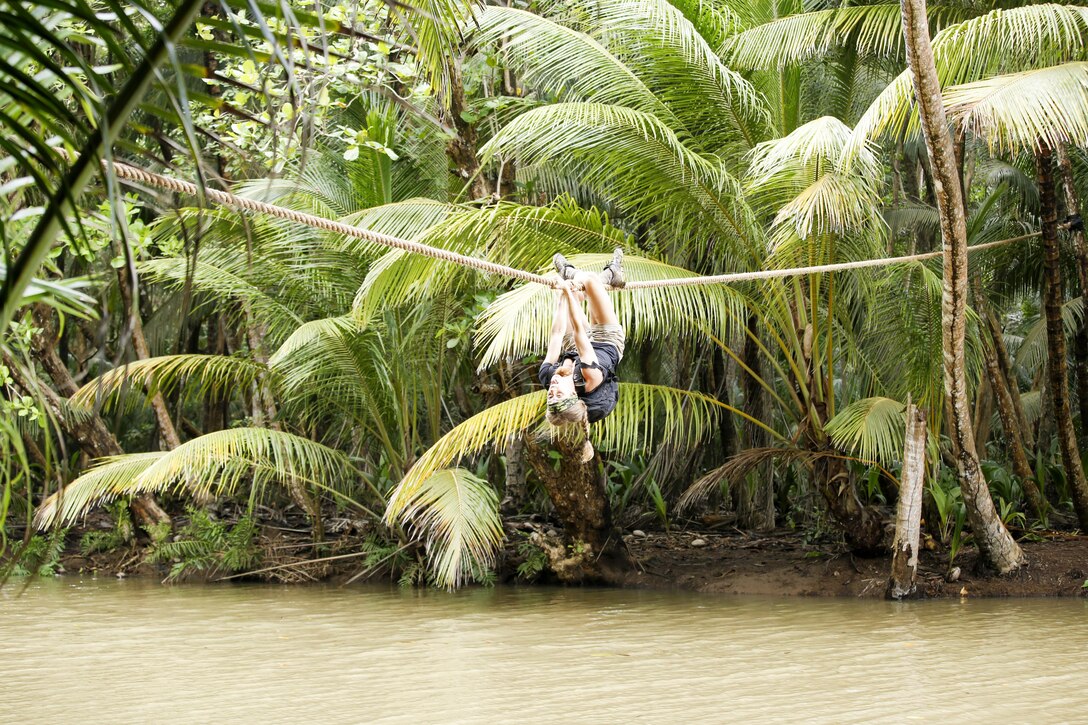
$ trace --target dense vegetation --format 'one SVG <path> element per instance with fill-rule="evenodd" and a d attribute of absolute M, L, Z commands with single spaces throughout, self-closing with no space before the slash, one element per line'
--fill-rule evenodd
<path fill-rule="evenodd" d="M 931 163 L 915 106 L 899 5 L 780 2 L 580 0 L 480 5 L 428 0 L 416 4 L 66 0 L 43 6 L 1 3 L 0 220 L 4 247 L 0 384 L 0 520 L 11 561 L 55 548 L 56 532 L 102 502 L 132 501 L 110 509 L 119 538 L 92 537 L 87 548 L 147 536 L 153 557 L 237 571 L 257 566 L 255 510 L 294 505 L 321 541 L 328 521 L 351 518 L 367 536 L 368 562 L 446 585 L 489 579 L 505 516 L 555 510 L 567 533 L 560 552 L 541 536 L 522 547 L 527 568 L 568 566 L 585 545 L 599 552 L 614 521 L 661 524 L 725 509 L 746 529 L 792 526 L 869 552 L 883 550 L 904 444 L 904 406 L 911 400 L 930 421 L 925 525 L 939 545 L 957 548 L 971 534 L 999 572 L 1015 570 L 1020 553 L 989 544 L 1005 532 L 1088 525 L 1088 489 L 1081 459 L 1088 427 L 1088 334 L 1081 295 L 1088 287 L 1088 246 L 1075 218 L 1088 181 L 1088 8 L 1075 5 L 938 3 L 927 10 L 958 188 L 953 204 L 967 245 L 1019 239 L 971 254 L 967 279 L 932 258 L 865 270 L 613 293 L 629 338 L 618 410 L 591 431 L 598 457 L 582 466 L 566 441 L 548 439 L 535 372 L 550 323 L 553 292 L 299 225 L 235 211 L 153 188 L 127 188 L 97 162 L 109 157 L 292 209 L 542 273 L 556 251 L 591 269 L 622 245 L 630 280 L 788 268 L 928 252 L 954 244 L 944 165 Z M 228 500 L 244 510 L 232 529 L 215 523 L 205 511 Z M 170 516 L 182 515 L 198 544 L 168 541 Z M 564 505 L 572 486 L 597 508 Z"/>

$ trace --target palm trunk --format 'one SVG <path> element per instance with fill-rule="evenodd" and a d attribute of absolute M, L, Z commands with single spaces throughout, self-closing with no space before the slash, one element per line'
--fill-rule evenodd
<path fill-rule="evenodd" d="M 1081 429 L 1079 441 L 1081 449 L 1088 448 L 1088 315 L 1084 315 L 1074 338 L 1074 360 Z M 1081 213 L 1076 192 L 1071 162 L 1064 144 L 1057 147 L 1057 154 L 1065 195 L 1067 213 L 1072 216 L 1077 216 Z M 1088 300 L 1088 244 L 1083 229 L 1073 232 L 1073 237 L 1082 302 Z"/>
<path fill-rule="evenodd" d="M 130 328 L 132 343 L 138 359 L 145 360 L 151 357 L 142 326 L 142 320 L 137 296 L 138 282 L 134 268 L 130 264 L 118 270 L 118 282 L 124 310 Z M 150 401 L 156 417 L 161 437 L 169 450 L 173 450 L 182 444 L 162 393 L 155 392 Z"/>
<path fill-rule="evenodd" d="M 773 529 L 775 524 L 774 479 L 764 465 L 756 470 L 756 482 L 750 487 L 746 481 L 737 482 L 733 487 L 735 508 L 740 526 L 746 529 L 761 531 Z M 745 374 L 742 381 L 745 411 L 755 419 L 762 420 L 766 417 L 765 391 L 754 376 Z M 750 316 L 747 322 L 748 331 L 741 354 L 744 364 L 758 376 L 762 376 L 760 352 L 754 337 L 759 334 L 756 316 Z M 744 425 L 745 443 L 749 448 L 758 448 L 767 446 L 765 431 L 747 421 Z"/>
<path fill-rule="evenodd" d="M 932 165 L 933 189 L 940 217 L 944 249 L 942 311 L 944 382 L 950 421 L 949 431 L 952 451 L 969 520 L 983 560 L 1004 574 L 1016 571 L 1024 561 L 1023 553 L 998 517 L 986 481 L 982 474 L 974 443 L 967 389 L 965 353 L 967 282 L 966 222 L 958 172 L 951 141 L 947 131 L 946 117 L 930 41 L 925 0 L 902 0 L 903 25 L 908 63 L 912 74 L 923 134 Z"/>
<path fill-rule="evenodd" d="M 456 61 L 450 68 L 449 109 L 449 119 L 456 131 L 456 136 L 449 141 L 446 148 L 447 155 L 460 178 L 465 183 L 470 185 L 470 199 L 484 198 L 489 195 L 485 179 L 480 171 L 479 162 L 477 155 L 478 133 L 474 123 L 467 122 L 461 115 L 465 108 L 465 96 L 461 63 Z"/>
<path fill-rule="evenodd" d="M 1088 486 L 1078 448 L 1069 399 L 1066 354 L 1066 344 L 1062 318 L 1064 292 L 1060 264 L 1060 250 L 1057 239 L 1057 211 L 1052 159 L 1053 151 L 1042 142 L 1036 153 L 1036 167 L 1040 198 L 1040 205 L 1044 251 L 1044 305 L 1046 320 L 1048 357 L 1047 361 L 1048 383 L 1053 401 L 1059 446 L 1067 479 L 1070 485 L 1074 505 L 1081 527 L 1088 527 Z"/>
<path fill-rule="evenodd" d="M 1016 381 L 1007 381 L 1001 369 L 997 345 L 993 339 L 994 329 L 990 327 L 990 339 L 983 339 L 982 350 L 987 376 L 1001 421 L 1012 462 L 1014 472 L 1021 481 L 1021 485 L 1034 515 L 1041 520 L 1045 512 L 1045 503 L 1034 477 L 1034 473 L 1029 463 L 1026 449 L 1024 445 L 1021 424 L 1021 416 L 1017 414 L 1016 405 L 1010 390 Z M 994 315 L 985 302 L 980 284 L 976 277 L 972 282 L 976 308 L 980 316 L 990 320 Z M 1000 337 L 1001 331 L 999 325 L 996 334 Z"/>
<path fill-rule="evenodd" d="M 528 486 L 526 472 L 526 447 L 521 433 L 515 433 L 509 437 L 505 452 L 506 458 L 504 496 L 500 505 L 500 510 L 504 516 L 513 516 L 519 513 L 528 501 Z"/>

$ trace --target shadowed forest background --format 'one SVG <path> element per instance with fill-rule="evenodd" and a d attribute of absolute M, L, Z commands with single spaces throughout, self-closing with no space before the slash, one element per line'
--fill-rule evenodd
<path fill-rule="evenodd" d="M 142 566 L 173 577 L 244 574 L 288 580 L 377 577 L 448 587 L 513 578 L 622 583 L 635 566 L 623 532 L 742 531 L 756 538 L 787 530 L 805 544 L 870 556 L 888 554 L 902 472 L 908 403 L 926 419 L 923 543 L 950 570 L 966 545 L 985 571 L 1013 575 L 1026 561 L 1020 544 L 1075 535 L 1088 524 L 1088 491 L 1083 462 L 1088 421 L 1088 246 L 1078 214 L 1088 185 L 1088 8 L 1077 4 L 924 3 L 939 91 L 919 116 L 903 21 L 919 3 L 840 6 L 833 2 L 562 0 L 527 3 L 164 2 L 64 1 L 42 5 L 0 2 L 0 232 L 4 248 L 0 343 L 0 520 L 7 573 L 52 573 L 68 555 L 90 567 L 104 553 L 118 571 Z M 148 186 L 121 183 L 105 158 L 348 224 L 546 275 L 554 252 L 595 271 L 622 246 L 629 281 L 800 267 L 947 250 L 943 259 L 722 285 L 639 289 L 612 293 L 628 339 L 617 411 L 590 430 L 597 457 L 580 464 L 581 441 L 549 432 L 536 375 L 554 309 L 553 291 Z M 1012 240 L 969 255 L 962 247 Z"/>

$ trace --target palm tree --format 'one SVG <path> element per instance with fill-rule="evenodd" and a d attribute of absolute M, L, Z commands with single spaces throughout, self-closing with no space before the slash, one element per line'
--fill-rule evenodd
<path fill-rule="evenodd" d="M 903 0 L 903 24 L 908 63 L 913 78 L 920 120 L 933 168 L 944 249 L 944 383 L 950 411 L 950 439 L 968 512 L 981 554 L 1003 574 L 1011 573 L 1023 565 L 1023 553 L 998 518 L 978 460 L 971 421 L 964 361 L 967 290 L 967 232 L 963 193 L 951 140 L 947 133 L 945 112 L 926 20 L 925 0 Z"/>
<path fill-rule="evenodd" d="M 855 157 L 856 168 L 839 166 L 848 135 L 842 124 L 826 118 L 802 127 L 778 144 L 754 145 L 769 133 L 769 117 L 752 85 L 723 66 L 695 25 L 668 4 L 587 3 L 585 14 L 566 6 L 549 10 L 550 18 L 504 8 L 487 8 L 479 17 L 478 43 L 502 38 L 504 55 L 527 86 L 535 86 L 557 102 L 528 110 L 500 129 L 482 149 L 484 161 L 517 159 L 519 175 L 544 192 L 567 193 L 613 211 L 613 219 L 637 233 L 635 241 L 699 272 L 745 269 L 873 256 L 872 231 L 882 225 L 871 214 L 873 190 L 857 179 L 874 179 L 869 158 Z M 757 347 L 786 383 L 780 389 L 746 365 L 764 390 L 781 404 L 787 435 L 760 421 L 773 439 L 784 441 L 797 433 L 810 453 L 803 461 L 816 465 L 819 489 L 846 493 L 827 497 L 863 548 L 877 547 L 880 521 L 859 506 L 852 486 L 836 486 L 840 471 L 826 462 L 844 457 L 831 443 L 825 427 L 836 412 L 834 388 L 843 348 L 860 355 L 860 346 L 850 342 L 865 282 L 811 279 L 742 289 L 629 292 L 618 297 L 618 309 L 633 343 L 685 333 L 716 345 L 735 359 L 739 358 L 729 341 L 736 333 L 749 338 L 744 322 L 755 313 L 772 343 L 769 347 L 756 337 Z M 482 367 L 539 349 L 546 331 L 549 301 L 546 291 L 525 287 L 502 296 L 481 316 Z M 689 271 L 629 256 L 632 278 L 689 275 Z M 413 469 L 396 493 L 388 514 L 394 519 L 427 475 Z M 670 82 L 680 71 L 702 86 L 689 96 Z M 714 102 L 720 104 L 706 135 L 701 120 Z M 441 448 L 443 460 L 456 461 L 456 438 Z M 789 456 L 789 447 L 763 452 L 763 459 Z M 497 429 L 504 435 L 520 428 L 510 421 Z M 586 255 L 576 260 L 591 265 L 599 258 Z M 861 357 L 854 370 L 873 366 Z M 732 172 L 749 176 L 750 189 Z"/>
<path fill-rule="evenodd" d="M 1053 165 L 1053 149 L 1064 143 L 1088 144 L 1088 105 L 1084 91 L 1088 84 L 1088 63 L 1078 62 L 991 78 L 950 88 L 947 92 L 951 112 L 962 118 L 967 128 L 988 140 L 992 147 L 1033 149 L 1039 190 L 1045 269 L 1043 300 L 1046 314 L 1048 383 L 1055 410 L 1062 460 L 1072 489 L 1075 508 L 1082 525 L 1088 524 L 1088 482 L 1085 478 L 1069 400 L 1066 345 L 1063 318 L 1064 292 L 1057 235 L 1057 204 Z"/>

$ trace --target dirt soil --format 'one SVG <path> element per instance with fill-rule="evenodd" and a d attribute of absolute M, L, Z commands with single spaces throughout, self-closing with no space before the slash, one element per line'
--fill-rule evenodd
<path fill-rule="evenodd" d="M 849 553 L 841 544 L 808 542 L 801 533 L 785 530 L 757 534 L 731 528 L 712 530 L 624 532 L 623 539 L 635 565 L 620 584 L 634 588 L 689 590 L 708 593 L 748 595 L 883 597 L 890 569 L 890 557 L 864 558 Z M 1067 532 L 1033 533 L 1034 541 L 1020 540 L 1028 560 L 1027 566 L 1010 577 L 999 577 L 977 569 L 977 550 L 967 545 L 950 564 L 947 550 L 923 550 L 917 580 L 920 597 L 1020 597 L 1085 596 L 1088 592 L 1088 536 Z M 365 571 L 359 580 L 390 580 L 390 572 L 381 566 L 368 570 L 358 556 L 367 533 L 360 522 L 331 519 L 326 522 L 327 539 L 319 556 L 333 559 L 316 562 L 307 526 L 300 515 L 286 521 L 262 522 L 260 539 L 267 571 L 244 579 L 286 582 L 333 581 L 343 583 Z M 170 567 L 145 563 L 141 544 L 85 557 L 78 552 L 81 530 L 69 533 L 67 552 L 61 561 L 64 572 L 164 578 Z M 507 521 L 508 541 L 499 565 L 499 580 L 513 583 L 522 557 L 518 554 L 519 530 L 529 526 Z M 90 528 L 108 528 L 108 517 L 92 517 Z M 224 575 L 211 572 L 194 578 L 215 581 Z"/>
<path fill-rule="evenodd" d="M 753 595 L 883 597 L 890 572 L 890 557 L 862 558 L 836 547 L 806 544 L 801 535 L 787 530 L 755 535 L 736 530 L 732 533 L 652 533 L 624 537 L 640 571 L 632 575 L 630 585 L 651 588 L 677 588 L 709 593 Z M 1017 573 L 1004 578 L 977 570 L 977 550 L 967 546 L 950 565 L 947 552 L 922 551 L 917 582 L 920 597 L 1024 597 L 1085 596 L 1088 576 L 1088 536 L 1052 532 L 1041 541 L 1020 541 L 1029 564 Z"/>

